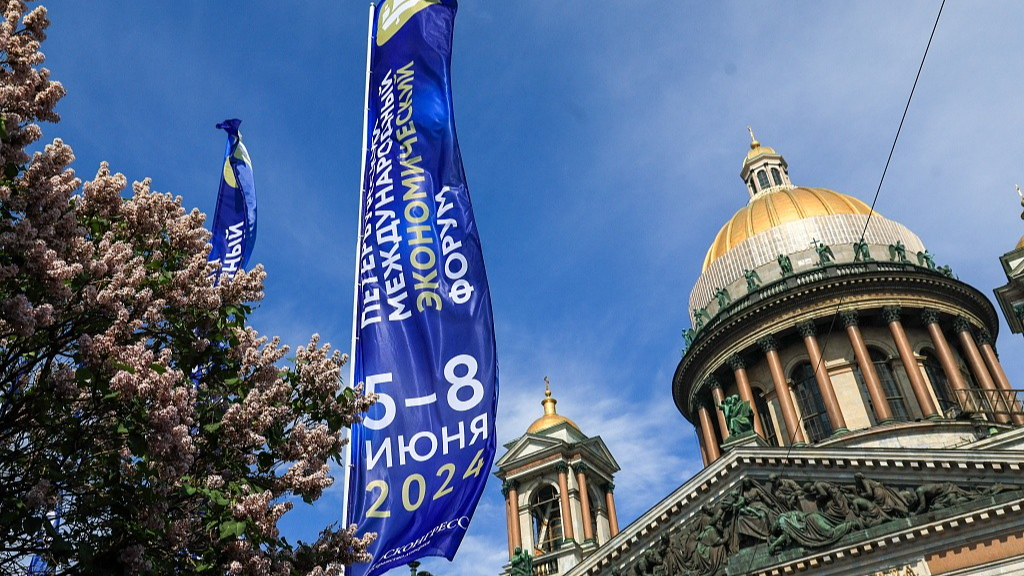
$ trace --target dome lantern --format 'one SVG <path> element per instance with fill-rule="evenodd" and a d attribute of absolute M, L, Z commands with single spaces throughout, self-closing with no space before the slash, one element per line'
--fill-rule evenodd
<path fill-rule="evenodd" d="M 556 408 L 557 400 L 552 397 L 549 380 L 545 376 L 545 398 L 541 402 L 544 409 L 544 415 L 539 418 L 530 425 L 527 432 L 534 434 L 554 427 L 560 424 L 566 424 L 581 433 L 581 431 L 578 425 L 570 419 L 557 413 Z"/>
<path fill-rule="evenodd" d="M 750 148 L 744 160 L 740 175 L 746 184 L 751 201 L 765 193 L 793 188 L 788 172 L 788 165 L 785 159 L 772 148 L 761 144 L 755 137 L 752 130 L 748 125 L 748 131 L 751 138 Z"/>

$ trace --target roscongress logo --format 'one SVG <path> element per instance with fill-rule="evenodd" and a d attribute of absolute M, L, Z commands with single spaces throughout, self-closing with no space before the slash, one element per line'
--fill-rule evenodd
<path fill-rule="evenodd" d="M 441 0 L 387 0 L 380 5 L 378 16 L 377 33 L 377 45 L 382 46 L 415 14 L 433 4 L 438 4 Z"/>

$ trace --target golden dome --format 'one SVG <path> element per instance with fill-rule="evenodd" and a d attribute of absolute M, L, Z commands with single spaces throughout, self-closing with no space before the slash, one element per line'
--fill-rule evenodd
<path fill-rule="evenodd" d="M 745 166 L 751 160 L 763 154 L 777 155 L 777 152 L 772 148 L 767 146 L 763 146 L 755 137 L 753 132 L 750 126 L 747 126 L 751 139 L 750 148 L 744 160 L 743 165 Z"/>
<path fill-rule="evenodd" d="M 742 208 L 722 227 L 708 251 L 701 272 L 707 270 L 711 263 L 742 242 L 762 232 L 783 224 L 811 217 L 840 214 L 860 214 L 867 215 L 870 211 L 870 207 L 859 199 L 837 192 L 821 188 L 796 187 L 788 189 L 780 189 L 759 194 L 747 205 Z M 765 147 L 752 148 L 751 153 L 764 148 Z"/>
<path fill-rule="evenodd" d="M 541 403 L 544 408 L 544 415 L 539 418 L 532 423 L 527 430 L 527 433 L 536 433 L 553 427 L 561 423 L 565 423 L 582 432 L 577 424 L 567 417 L 557 414 L 555 407 L 557 401 L 552 396 L 547 376 L 544 378 L 546 387 L 545 398 Z"/>
<path fill-rule="evenodd" d="M 771 147 L 761 145 L 759 142 L 755 141 L 751 143 L 751 148 L 748 152 L 744 160 L 744 165 L 751 160 L 763 154 L 768 154 L 777 155 L 777 152 Z"/>

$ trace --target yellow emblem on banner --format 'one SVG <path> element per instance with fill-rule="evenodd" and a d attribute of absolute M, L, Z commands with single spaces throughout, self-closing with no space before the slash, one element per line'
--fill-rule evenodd
<path fill-rule="evenodd" d="M 376 44 L 381 47 L 415 14 L 433 4 L 438 4 L 441 0 L 385 0 L 380 6 L 378 14 Z"/>

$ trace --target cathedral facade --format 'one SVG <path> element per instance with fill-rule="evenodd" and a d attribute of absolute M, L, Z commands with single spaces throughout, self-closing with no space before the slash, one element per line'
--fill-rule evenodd
<path fill-rule="evenodd" d="M 902 224 L 879 215 L 860 199 L 827 189 L 793 185 L 785 158 L 751 136 L 751 145 L 740 170 L 749 198 L 714 238 L 690 298 L 691 326 L 684 334 L 687 346 L 672 381 L 672 397 L 682 417 L 696 428 L 705 468 L 627 527 L 618 531 L 611 485 L 617 465 L 600 438 L 589 438 L 545 403 L 545 421 L 514 442 L 497 466 L 506 487 L 511 568 L 529 564 L 534 575 L 611 576 L 949 575 L 962 576 L 1024 574 L 1024 400 L 1003 371 L 994 345 L 999 326 L 996 309 L 985 295 L 936 262 L 920 238 Z M 1019 327 L 1024 311 L 1020 265 L 1024 252 L 1020 245 L 1003 258 L 1010 284 L 995 293 L 1012 327 Z"/>

